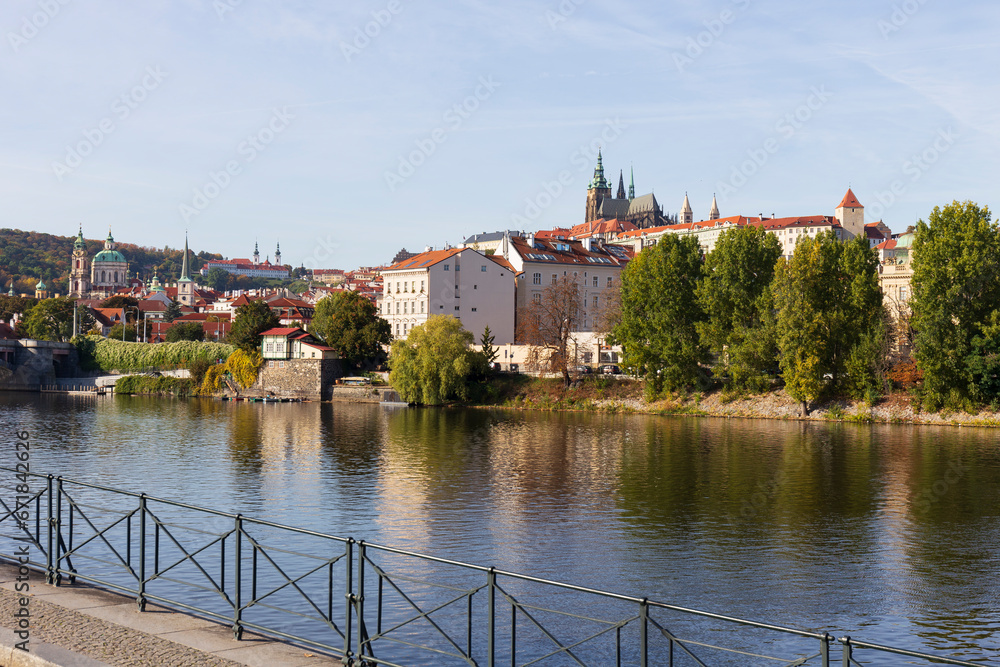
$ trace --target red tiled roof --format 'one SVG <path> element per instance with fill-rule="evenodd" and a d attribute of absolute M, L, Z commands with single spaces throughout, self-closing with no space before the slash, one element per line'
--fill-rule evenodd
<path fill-rule="evenodd" d="M 296 327 L 297 328 L 275 328 L 264 331 L 259 335 L 263 336 L 285 336 L 287 337 L 296 332 L 302 331 L 301 329 Z"/>
<path fill-rule="evenodd" d="M 466 249 L 463 248 L 452 248 L 450 249 L 424 252 L 402 261 L 396 263 L 385 269 L 388 271 L 419 268 L 426 268 L 458 254 Z"/>
<path fill-rule="evenodd" d="M 506 269 L 511 271 L 512 273 L 516 273 L 514 267 L 501 255 L 490 254 L 492 255 L 486 255 L 486 257 L 495 263 Z"/>
<path fill-rule="evenodd" d="M 891 250 L 896 248 L 897 242 L 895 239 L 885 240 L 883 243 L 877 245 L 876 248 L 880 250 Z"/>
<path fill-rule="evenodd" d="M 818 215 L 813 216 L 797 216 L 778 218 L 765 219 L 749 223 L 755 226 L 759 226 L 767 230 L 798 227 L 806 227 L 825 226 L 840 227 L 840 223 L 834 218 L 830 216 Z"/>
<path fill-rule="evenodd" d="M 849 188 L 841 202 L 837 208 L 864 208 L 863 206 L 858 200 L 851 189 Z"/>

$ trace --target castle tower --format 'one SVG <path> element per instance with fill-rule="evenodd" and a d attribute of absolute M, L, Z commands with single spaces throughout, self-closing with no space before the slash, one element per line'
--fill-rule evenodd
<path fill-rule="evenodd" d="M 181 306 L 186 306 L 191 307 L 194 303 L 194 284 L 189 275 L 188 251 L 188 242 L 187 235 L 185 235 L 185 245 L 182 266 L 181 275 L 178 281 L 177 299 Z"/>
<path fill-rule="evenodd" d="M 710 220 L 716 220 L 720 218 L 720 213 L 718 208 L 715 194 L 713 192 L 713 198 L 710 212 L 709 217 Z"/>
<path fill-rule="evenodd" d="M 599 152 L 593 178 L 588 187 L 585 222 L 589 222 L 593 220 L 597 219 L 597 212 L 603 199 L 611 197 L 611 186 L 604 176 L 601 150 Z"/>
<path fill-rule="evenodd" d="M 841 202 L 835 210 L 835 218 L 841 225 L 846 232 L 852 237 L 858 236 L 864 234 L 864 207 L 858 200 L 850 188 L 849 188 Z"/>
<path fill-rule="evenodd" d="M 86 244 L 82 234 L 82 226 L 81 224 L 71 257 L 69 285 L 70 296 L 81 298 L 86 297 L 91 289 L 90 259 L 87 255 Z"/>
<path fill-rule="evenodd" d="M 255 247 L 253 255 L 253 263 L 255 264 L 259 264 L 259 251 L 257 242 L 255 240 Z"/>
<path fill-rule="evenodd" d="M 280 242 L 277 244 L 275 256 L 276 257 L 275 264 L 280 266 L 281 264 L 281 259 Z"/>
<path fill-rule="evenodd" d="M 687 193 L 685 193 L 683 204 L 679 216 L 678 222 L 682 224 L 689 224 L 693 222 L 693 212 L 691 208 Z"/>

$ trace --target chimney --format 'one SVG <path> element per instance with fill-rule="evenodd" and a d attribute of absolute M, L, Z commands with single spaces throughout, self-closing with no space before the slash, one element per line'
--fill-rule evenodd
<path fill-rule="evenodd" d="M 582 243 L 583 249 L 589 252 L 592 250 L 592 241 L 591 237 L 586 237 L 582 239 Z"/>
<path fill-rule="evenodd" d="M 528 233 L 526 236 L 526 243 L 527 243 L 529 247 L 533 248 L 534 246 L 534 233 L 532 232 L 533 233 Z"/>

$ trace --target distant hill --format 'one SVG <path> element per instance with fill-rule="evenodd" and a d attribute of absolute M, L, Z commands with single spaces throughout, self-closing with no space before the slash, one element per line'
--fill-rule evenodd
<path fill-rule="evenodd" d="M 69 237 L 10 229 L 0 229 L 0 291 L 6 294 L 12 275 L 15 279 L 15 292 L 33 294 L 35 285 L 40 278 L 46 283 L 50 291 L 65 295 L 68 290 L 68 274 L 75 236 Z M 138 246 L 116 240 L 117 247 L 125 256 L 129 263 L 129 273 L 134 276 L 136 271 L 145 279 L 151 276 L 155 269 L 162 282 L 175 281 L 180 277 L 183 249 L 168 248 L 157 249 Z M 200 269 L 204 262 L 210 259 L 223 259 L 222 254 L 199 252 L 192 254 L 189 259 L 192 273 Z M 91 258 L 103 248 L 104 239 L 92 240 L 86 240 L 88 253 Z"/>

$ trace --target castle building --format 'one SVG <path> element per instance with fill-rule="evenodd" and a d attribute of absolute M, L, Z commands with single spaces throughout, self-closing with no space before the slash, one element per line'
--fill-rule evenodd
<path fill-rule="evenodd" d="M 635 197 L 634 174 L 630 168 L 630 183 L 627 195 L 624 187 L 623 172 L 620 171 L 619 182 L 616 195 L 612 197 L 612 183 L 605 178 L 602 154 L 600 150 L 598 156 L 593 178 L 588 186 L 585 220 L 586 224 L 598 219 L 616 219 L 629 222 L 639 228 L 662 226 L 667 223 L 662 208 L 652 193 Z"/>

